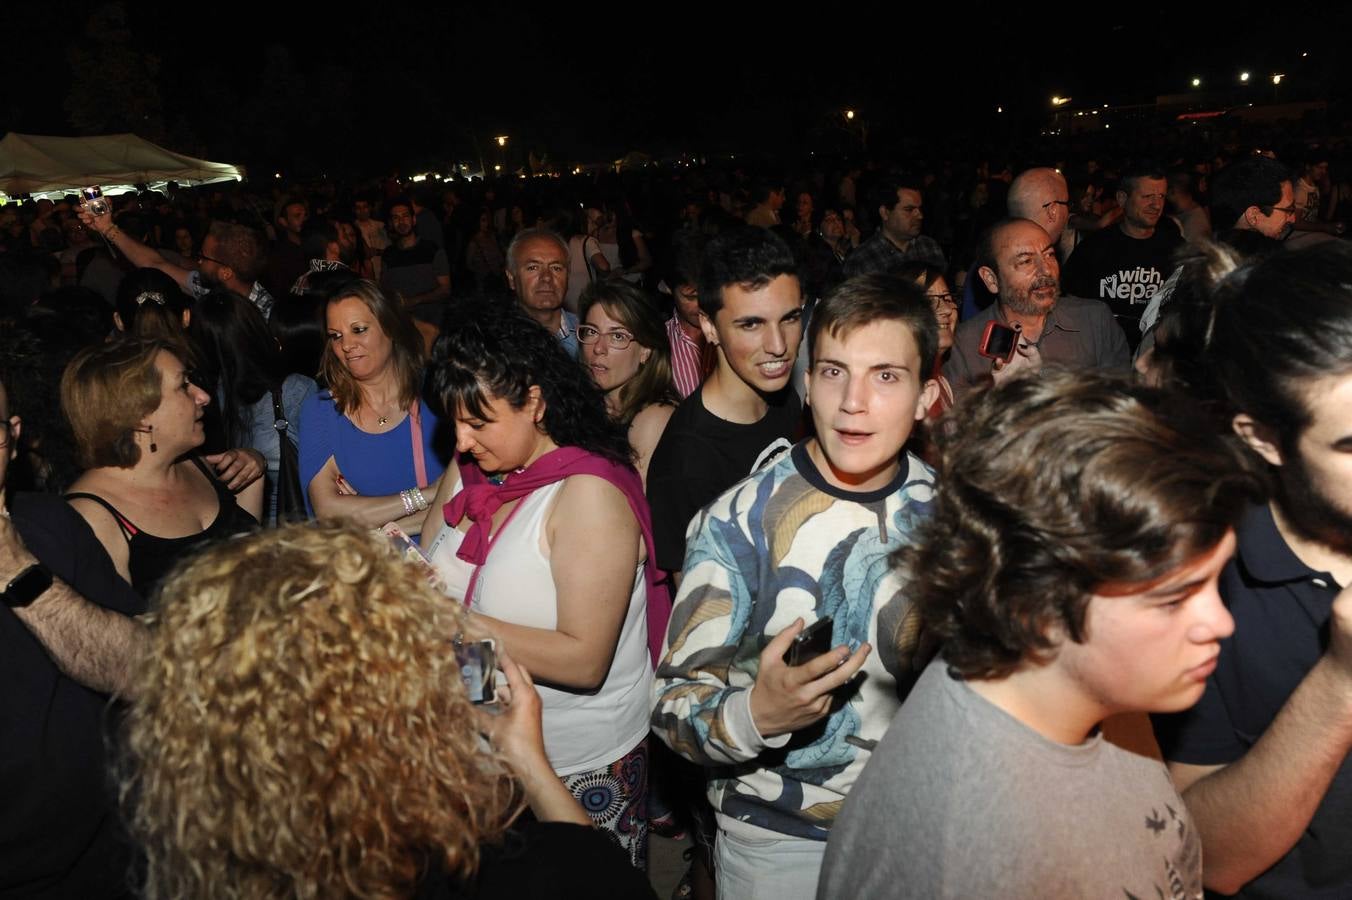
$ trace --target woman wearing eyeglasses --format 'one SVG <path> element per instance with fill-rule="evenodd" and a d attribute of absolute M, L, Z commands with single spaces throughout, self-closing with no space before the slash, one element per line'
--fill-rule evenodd
<path fill-rule="evenodd" d="M 911 262 L 901 267 L 896 274 L 903 279 L 912 280 L 923 287 L 934 311 L 938 323 L 939 349 L 930 378 L 935 379 L 940 388 L 938 396 L 927 412 L 927 419 L 935 420 L 954 404 L 954 396 L 951 386 L 942 373 L 942 366 L 953 345 L 958 315 L 959 298 L 952 293 L 946 280 L 943 270 L 921 262 Z"/>
<path fill-rule="evenodd" d="M 661 317 L 639 289 L 623 281 L 593 282 L 580 296 L 580 313 L 584 322 L 577 328 L 582 361 L 596 384 L 605 392 L 606 408 L 612 418 L 627 428 L 629 441 L 635 452 L 635 465 L 645 484 L 649 459 L 680 399 L 674 387 L 669 344 Z"/>

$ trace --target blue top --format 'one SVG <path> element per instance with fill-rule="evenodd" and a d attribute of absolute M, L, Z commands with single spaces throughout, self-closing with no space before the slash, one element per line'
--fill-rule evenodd
<path fill-rule="evenodd" d="M 338 412 L 330 392 L 326 390 L 308 397 L 301 407 L 299 427 L 299 465 L 301 482 L 306 494 L 307 511 L 314 516 L 308 489 L 311 481 L 331 456 L 349 484 L 363 496 L 388 496 L 414 486 L 416 477 L 412 458 L 411 417 L 407 416 L 396 428 L 380 434 L 371 434 L 357 428 L 349 419 Z M 432 450 L 432 437 L 439 421 L 420 397 L 419 402 L 426 474 L 430 484 L 442 474 L 444 467 Z"/>

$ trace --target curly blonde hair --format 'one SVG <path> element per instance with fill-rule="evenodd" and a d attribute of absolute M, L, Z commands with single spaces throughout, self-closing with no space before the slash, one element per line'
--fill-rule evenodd
<path fill-rule="evenodd" d="M 290 526 L 218 544 L 177 569 L 157 598 L 148 653 L 137 665 L 138 694 L 126 717 L 120 791 L 132 832 L 147 854 L 144 894 L 149 898 L 407 897 L 427 868 L 469 878 L 477 868 L 479 842 L 497 839 L 522 803 L 513 776 L 482 744 L 451 646 L 464 621 L 458 606 L 431 590 L 422 572 L 402 561 L 383 538 L 347 523 Z"/>

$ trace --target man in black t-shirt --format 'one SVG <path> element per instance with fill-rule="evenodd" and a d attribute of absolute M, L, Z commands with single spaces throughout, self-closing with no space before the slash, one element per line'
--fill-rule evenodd
<path fill-rule="evenodd" d="M 1123 176 L 1117 195 L 1124 214 L 1120 223 L 1086 237 L 1070 256 L 1064 268 L 1062 287 L 1067 294 L 1107 302 L 1128 336 L 1139 336 L 1138 322 L 1144 309 L 1174 269 L 1174 254 L 1183 243 L 1182 235 L 1172 220 L 1160 221 L 1164 211 L 1167 181 L 1163 173 L 1152 169 L 1142 169 Z"/>
<path fill-rule="evenodd" d="M 430 241 L 420 239 L 416 232 L 416 218 L 411 201 L 404 198 L 397 198 L 389 202 L 387 210 L 389 230 L 394 243 L 384 251 L 382 258 L 381 288 L 389 295 L 401 297 L 405 307 L 442 303 L 450 297 L 450 279 L 449 264 L 444 250 Z"/>
<path fill-rule="evenodd" d="M 699 286 L 700 321 L 707 340 L 716 347 L 717 365 L 705 382 L 676 409 L 653 453 L 648 472 L 647 494 L 652 511 L 657 565 L 678 579 L 684 562 L 686 529 L 693 515 L 727 489 L 790 446 L 798 433 L 802 402 L 789 384 L 802 331 L 802 294 L 793 254 L 781 239 L 766 229 L 747 227 L 723 233 L 704 249 Z"/>

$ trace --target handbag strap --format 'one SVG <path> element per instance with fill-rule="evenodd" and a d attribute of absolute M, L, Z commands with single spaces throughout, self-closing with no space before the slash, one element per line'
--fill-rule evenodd
<path fill-rule="evenodd" d="M 421 428 L 421 421 L 419 401 L 416 396 L 412 403 L 409 415 L 413 463 L 417 487 L 422 488 L 427 486 L 428 482 L 424 452 L 423 436 Z"/>
<path fill-rule="evenodd" d="M 285 416 L 281 398 L 280 385 L 272 385 L 271 392 L 274 410 L 274 426 L 280 435 L 285 435 L 289 427 L 289 423 Z"/>

